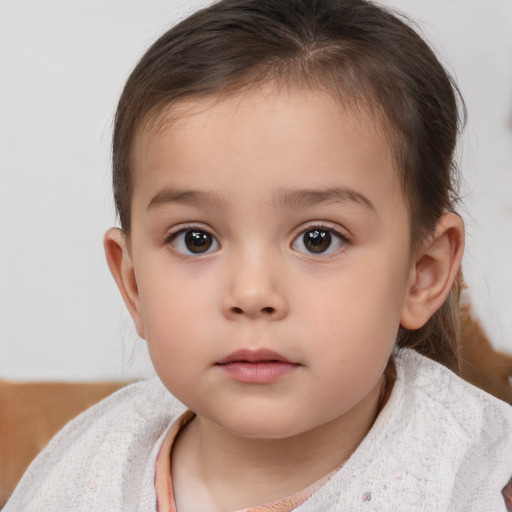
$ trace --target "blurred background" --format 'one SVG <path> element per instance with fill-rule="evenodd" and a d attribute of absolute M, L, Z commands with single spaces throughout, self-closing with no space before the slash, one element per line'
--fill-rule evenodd
<path fill-rule="evenodd" d="M 17 380 L 67 380 L 130 379 L 153 374 L 143 339 L 138 339 L 105 263 L 102 245 L 103 232 L 116 223 L 110 186 L 110 151 L 112 123 L 118 96 L 128 75 L 148 45 L 170 26 L 206 2 L 177 0 L 0 0 L 0 377 Z M 512 352 L 512 0 L 389 0 L 382 2 L 411 16 L 458 82 L 469 109 L 468 123 L 459 150 L 464 201 L 461 212 L 467 225 L 467 248 L 463 266 L 473 308 L 496 348 Z"/>

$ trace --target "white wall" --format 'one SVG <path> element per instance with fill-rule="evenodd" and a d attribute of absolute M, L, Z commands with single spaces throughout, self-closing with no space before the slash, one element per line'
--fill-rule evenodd
<path fill-rule="evenodd" d="M 201 3 L 179 0 L 0 0 L 0 377 L 16 379 L 72 379 L 129 378 L 151 373 L 143 341 L 137 339 L 103 259 L 102 233 L 115 222 L 111 197 L 109 148 L 112 117 L 124 80 L 148 44 L 173 22 Z M 468 251 L 464 264 L 477 311 L 497 347 L 512 351 L 512 277 L 509 260 L 512 253 L 512 53 L 512 2 L 508 0 L 396 0 L 385 2 L 411 13 L 420 23 L 458 79 L 467 101 L 470 117 L 463 149 L 462 168 L 464 172 L 468 231 Z"/>

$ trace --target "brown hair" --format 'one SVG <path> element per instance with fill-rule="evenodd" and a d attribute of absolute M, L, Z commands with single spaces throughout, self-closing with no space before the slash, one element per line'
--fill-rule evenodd
<path fill-rule="evenodd" d="M 411 217 L 411 243 L 413 251 L 435 227 L 436 222 L 445 211 L 452 209 L 457 199 L 453 158 L 460 122 L 458 99 L 464 113 L 464 105 L 455 84 L 423 39 L 397 15 L 366 0 L 223 0 L 198 11 L 165 33 L 149 48 L 128 79 L 121 97 L 116 115 L 113 142 L 113 182 L 115 201 L 122 228 L 129 234 L 132 191 L 131 147 L 135 133 L 179 100 L 231 94 L 270 81 L 280 84 L 289 83 L 328 91 L 345 105 L 361 107 L 378 117 L 384 127 L 392 145 L 402 186 Z M 400 330 L 398 345 L 411 347 L 443 363 L 452 365 L 457 358 L 458 290 L 455 284 L 450 298 L 422 329 L 415 331 Z"/>

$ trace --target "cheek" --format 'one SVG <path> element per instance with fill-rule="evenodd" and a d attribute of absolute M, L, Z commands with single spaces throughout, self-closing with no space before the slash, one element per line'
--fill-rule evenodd
<path fill-rule="evenodd" d="M 215 292 L 212 288 L 211 277 L 203 272 L 198 272 L 184 266 L 170 264 L 164 252 L 139 263 L 139 270 L 137 280 L 139 286 L 140 306 L 144 324 L 148 340 L 172 334 L 178 338 L 184 336 L 208 314 L 212 311 L 212 302 Z"/>
<path fill-rule="evenodd" d="M 373 332 L 379 338 L 383 338 L 377 334 L 382 331 L 388 332 L 397 330 L 405 296 L 405 284 L 399 284 L 403 279 L 403 272 L 394 272 L 392 268 L 386 267 L 372 271 L 369 265 L 363 265 L 364 270 L 356 275 L 349 273 L 338 280 L 328 284 L 328 289 L 322 293 L 318 292 L 309 296 L 305 308 L 312 325 L 316 325 L 319 329 L 330 331 L 343 337 L 345 333 L 359 339 L 366 333 Z M 367 338 L 366 342 L 371 344 L 371 338 Z"/>
<path fill-rule="evenodd" d="M 151 297 L 151 302 L 145 304 L 144 318 L 148 351 L 155 371 L 163 383 L 171 393 L 183 402 L 188 403 L 190 393 L 197 387 L 201 376 L 208 368 L 208 364 L 213 358 L 205 344 L 198 335 L 205 327 L 195 309 L 191 310 L 185 306 L 190 302 L 190 298 L 178 295 L 170 297 L 165 292 Z"/>
<path fill-rule="evenodd" d="M 211 316 L 215 310 L 212 300 L 211 294 L 207 293 L 208 287 L 204 281 L 198 282 L 192 282 L 179 273 L 167 274 L 163 272 L 154 272 L 150 270 L 142 275 L 141 284 L 139 290 L 141 315 L 149 351 L 157 373 L 174 371 L 180 374 L 185 370 L 204 348 L 204 335 L 212 324 Z"/>
<path fill-rule="evenodd" d="M 316 359 L 331 373 L 332 380 L 336 383 L 336 374 L 341 387 L 348 384 L 351 380 L 356 383 L 366 375 L 378 375 L 384 368 L 396 339 L 405 295 L 404 265 L 380 259 L 376 261 L 366 260 L 360 258 L 357 272 L 348 272 L 340 278 L 327 284 L 323 294 L 316 292 L 305 305 L 302 316 L 307 324 L 306 331 L 312 333 L 311 340 Z"/>

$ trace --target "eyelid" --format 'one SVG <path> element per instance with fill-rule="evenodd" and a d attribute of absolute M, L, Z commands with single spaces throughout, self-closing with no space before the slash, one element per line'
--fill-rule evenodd
<path fill-rule="evenodd" d="M 178 224 L 167 230 L 164 236 L 164 243 L 168 243 L 175 237 L 182 232 L 190 230 L 194 230 L 203 231 L 208 233 L 218 240 L 218 237 L 214 230 L 209 226 L 205 224 L 198 222 L 186 222 Z"/>
<path fill-rule="evenodd" d="M 321 229 L 330 231 L 336 234 L 346 242 L 350 242 L 351 238 L 348 230 L 344 228 L 338 224 L 333 222 L 322 220 L 312 220 L 314 221 L 309 221 L 302 224 L 294 230 L 293 240 L 299 235 L 307 231 L 315 229 Z"/>
<path fill-rule="evenodd" d="M 325 221 L 311 221 L 302 225 L 294 231 L 294 235 L 291 244 L 291 248 L 301 254 L 309 257 L 320 258 L 325 258 L 335 256 L 344 251 L 346 245 L 350 244 L 350 240 L 348 236 L 344 234 L 344 230 L 337 224 Z M 326 231 L 328 231 L 336 237 L 341 245 L 342 246 L 331 251 L 326 251 L 317 253 L 310 251 L 300 250 L 294 246 L 300 238 L 302 236 L 309 231 L 312 231 L 316 229 Z"/>
<path fill-rule="evenodd" d="M 181 257 L 191 257 L 196 258 L 208 255 L 220 249 L 220 245 L 219 238 L 212 228 L 204 224 L 195 222 L 189 222 L 174 226 L 165 235 L 163 244 L 166 245 L 171 246 L 174 253 Z M 195 253 L 191 251 L 184 251 L 180 250 L 176 247 L 175 243 L 179 236 L 189 231 L 200 231 L 206 233 L 211 236 L 216 246 L 214 249 L 208 249 L 204 252 Z"/>

